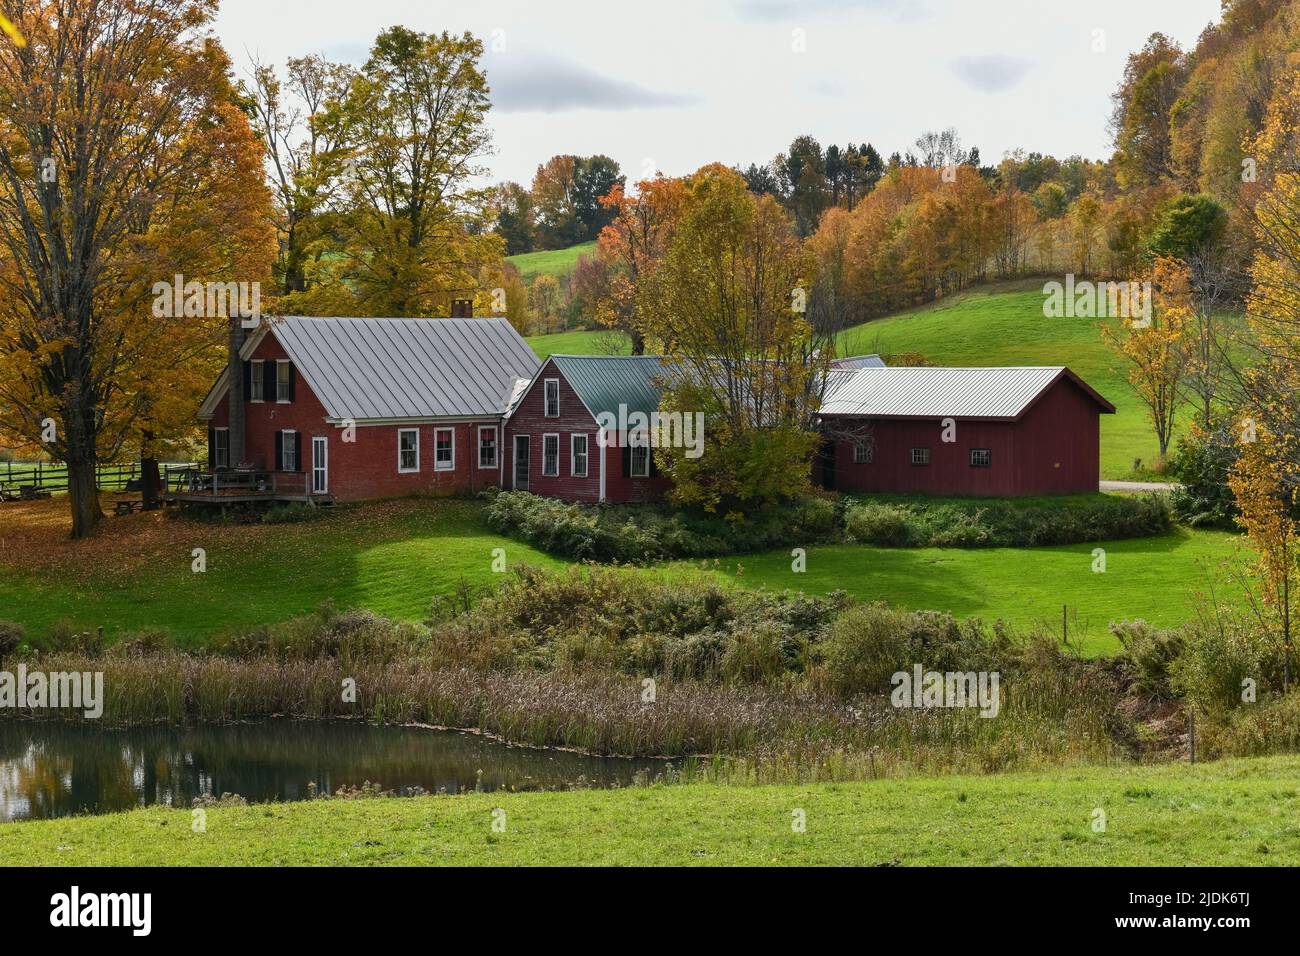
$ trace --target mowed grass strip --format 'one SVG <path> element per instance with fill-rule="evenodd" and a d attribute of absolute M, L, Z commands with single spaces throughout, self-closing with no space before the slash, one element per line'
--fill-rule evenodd
<path fill-rule="evenodd" d="M 693 784 L 598 791 L 514 793 L 275 804 L 206 809 L 206 833 L 192 832 L 190 810 L 154 808 L 119 814 L 0 825 L 0 862 L 11 865 L 671 865 L 1295 865 L 1300 862 L 1300 758 L 1285 757 L 1203 764 L 1057 770 L 1025 774 L 870 781 L 865 783 L 758 787 Z M 493 832 L 493 811 L 504 810 L 505 832 Z M 793 828 L 796 810 L 804 813 L 806 832 Z"/>
<path fill-rule="evenodd" d="M 67 542 L 65 501 L 0 504 L 0 619 L 15 620 L 37 636 L 62 619 L 81 630 L 103 626 L 107 635 L 157 627 L 191 643 L 223 629 L 254 628 L 290 618 L 331 601 L 341 609 L 361 607 L 401 620 L 423 620 L 435 595 L 451 595 L 464 583 L 476 588 L 495 585 L 494 550 L 504 549 L 506 563 L 556 567 L 565 563 L 487 527 L 481 502 L 444 499 L 399 499 L 344 508 L 311 521 L 278 525 L 217 524 L 167 518 L 158 513 L 106 519 L 106 526 L 87 542 Z M 1030 549 L 898 549 L 849 544 L 808 547 L 805 573 L 794 573 L 790 551 L 663 564 L 656 572 L 676 579 L 717 581 L 730 586 L 825 593 L 841 589 L 856 598 L 914 610 L 934 610 L 1059 630 L 1063 605 L 1070 608 L 1072 635 L 1086 653 L 1109 653 L 1119 646 L 1106 630 L 1110 621 L 1143 618 L 1162 627 L 1180 624 L 1192 616 L 1195 596 L 1240 549 L 1240 537 L 1225 532 L 1179 530 L 1154 538 Z M 204 549 L 207 571 L 192 571 L 195 548 Z M 1105 550 L 1106 572 L 1093 572 L 1096 548 Z"/>

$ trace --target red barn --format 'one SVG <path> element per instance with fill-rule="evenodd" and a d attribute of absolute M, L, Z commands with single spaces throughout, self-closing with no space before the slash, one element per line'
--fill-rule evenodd
<path fill-rule="evenodd" d="M 258 484 L 271 484 L 278 496 L 351 500 L 412 493 L 473 491 L 503 484 L 501 445 L 502 415 L 521 384 L 531 379 L 540 362 L 505 319 L 323 318 L 287 317 L 263 322 L 241 347 L 246 437 L 242 462 L 230 460 L 228 372 L 223 372 L 199 412 L 209 424 L 209 468 L 215 473 L 258 474 Z"/>
<path fill-rule="evenodd" d="M 828 439 L 820 465 L 822 484 L 841 491 L 1007 496 L 1097 491 L 1099 471 L 1099 415 L 1114 413 L 1115 407 L 1066 367 L 987 368 L 946 368 L 906 367 L 832 371 L 821 415 Z"/>
<path fill-rule="evenodd" d="M 505 422 L 505 489 L 526 490 L 536 494 L 582 501 L 645 501 L 661 497 L 669 482 L 658 473 L 652 448 L 637 441 L 631 428 L 607 427 L 640 415 L 648 417 L 658 409 L 664 365 L 658 356 L 585 356 L 553 355 L 541 366 L 507 411 Z"/>

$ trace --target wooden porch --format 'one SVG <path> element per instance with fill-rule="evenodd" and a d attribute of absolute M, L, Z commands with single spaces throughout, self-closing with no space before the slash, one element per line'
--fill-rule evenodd
<path fill-rule="evenodd" d="M 330 494 L 313 492 L 310 487 L 310 475 L 303 473 L 284 473 L 252 468 L 196 470 L 170 473 L 161 497 L 165 503 L 183 506 L 230 507 L 277 503 L 305 503 L 314 506 L 334 504 L 334 498 Z"/>

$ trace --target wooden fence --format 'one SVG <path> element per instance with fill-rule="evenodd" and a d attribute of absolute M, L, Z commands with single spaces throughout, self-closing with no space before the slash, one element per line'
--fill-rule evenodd
<path fill-rule="evenodd" d="M 68 470 L 66 465 L 38 462 L 32 463 L 0 462 L 0 485 L 14 491 L 28 487 L 35 488 L 38 493 L 66 493 L 68 486 Z M 139 478 L 141 473 L 139 461 L 130 464 L 101 466 L 97 470 L 97 487 L 102 491 L 123 491 L 128 482 Z M 166 463 L 159 466 L 162 489 L 169 489 L 179 484 L 181 474 L 199 468 L 196 463 Z"/>

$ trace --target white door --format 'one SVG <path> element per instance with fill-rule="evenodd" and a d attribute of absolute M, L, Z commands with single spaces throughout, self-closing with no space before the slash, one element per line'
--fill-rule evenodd
<path fill-rule="evenodd" d="M 328 490 L 328 442 L 326 437 L 320 436 L 313 436 L 312 443 L 313 462 L 312 467 L 312 494 L 326 494 Z"/>

